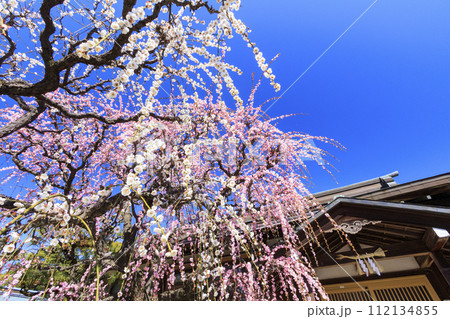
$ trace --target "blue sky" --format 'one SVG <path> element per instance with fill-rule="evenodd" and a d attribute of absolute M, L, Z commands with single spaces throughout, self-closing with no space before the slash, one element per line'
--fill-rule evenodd
<path fill-rule="evenodd" d="M 328 137 L 336 140 L 346 147 L 345 151 L 319 144 L 337 159 L 329 158 L 335 180 L 329 174 L 310 164 L 310 172 L 313 182 L 308 189 L 315 192 L 337 187 L 384 175 L 398 169 L 400 175 L 395 179 L 401 183 L 448 172 L 450 154 L 448 125 L 450 118 L 450 0 L 380 0 L 267 112 L 271 116 L 294 113 L 304 114 L 281 121 L 279 127 L 286 131 L 300 131 Z M 263 52 L 266 59 L 270 59 L 277 54 L 281 54 L 272 67 L 282 88 L 278 94 L 266 83 L 259 91 L 257 98 L 259 103 L 285 91 L 313 61 L 318 58 L 375 0 L 249 0 L 243 1 L 238 16 L 252 29 L 251 38 Z M 252 56 L 248 49 L 236 43 L 228 57 L 234 63 L 242 67 L 244 75 L 236 80 L 243 97 L 250 86 L 250 74 L 257 71 L 256 63 L 250 63 Z"/>

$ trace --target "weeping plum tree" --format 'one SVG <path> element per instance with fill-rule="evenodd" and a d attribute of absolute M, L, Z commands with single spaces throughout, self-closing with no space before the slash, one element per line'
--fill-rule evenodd
<path fill-rule="evenodd" d="M 1 113 L 0 152 L 8 165 L 2 168 L 7 175 L 2 184 L 22 183 L 25 190 L 14 196 L 3 193 L 0 198 L 0 283 L 7 295 L 16 287 L 36 298 L 56 300 L 237 300 L 317 299 L 326 297 L 308 259 L 302 252 L 305 242 L 314 242 L 316 234 L 308 222 L 319 207 L 304 185 L 306 159 L 321 161 L 322 151 L 308 142 L 312 139 L 331 142 L 327 139 L 294 132 L 283 133 L 254 103 L 255 86 L 245 105 L 229 74 L 240 69 L 225 62 L 226 41 L 235 34 L 240 35 L 254 53 L 259 66 L 276 90 L 280 88 L 262 54 L 248 36 L 248 28 L 234 15 L 241 5 L 239 0 L 209 1 L 137 0 L 69 1 L 55 0 L 31 1 L 1 0 L 0 5 L 1 50 L 0 91 L 4 100 Z M 230 93 L 233 103 L 226 105 L 223 95 Z"/>

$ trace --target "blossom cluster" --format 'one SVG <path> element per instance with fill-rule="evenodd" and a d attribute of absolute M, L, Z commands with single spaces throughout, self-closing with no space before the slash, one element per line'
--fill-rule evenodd
<path fill-rule="evenodd" d="M 187 299 L 210 300 L 272 300 L 289 298 L 326 298 L 309 261 L 298 250 L 304 241 L 314 241 L 315 234 L 307 227 L 299 234 L 298 224 L 307 225 L 313 209 L 320 209 L 304 186 L 304 157 L 319 161 L 322 151 L 306 141 L 310 139 L 328 140 L 295 132 L 283 133 L 254 104 L 254 89 L 246 108 L 232 77 L 233 73 L 241 73 L 239 68 L 226 62 L 229 40 L 236 34 L 244 40 L 253 52 L 259 68 L 275 89 L 281 89 L 266 59 L 249 37 L 249 28 L 235 16 L 241 5 L 241 0 L 223 0 L 214 5 L 196 0 L 184 2 L 154 0 L 140 3 L 118 17 L 116 0 L 95 1 L 84 4 L 66 1 L 51 12 L 56 34 L 48 38 L 53 51 L 13 54 L 7 58 L 11 66 L 4 76 L 4 80 L 17 79 L 18 69 L 30 83 L 36 68 L 48 66 L 43 56 L 52 55 L 51 66 L 64 61 L 74 62 L 66 70 L 59 90 L 25 101 L 37 110 L 44 99 L 48 102 L 35 121 L 0 140 L 0 152 L 15 164 L 3 183 L 29 178 L 31 185 L 15 198 L 0 197 L 0 274 L 0 285 L 10 287 L 21 284 L 28 268 L 41 276 L 33 281 L 44 291 L 39 295 L 53 300 L 136 299 L 173 299 L 175 291 L 182 289 Z M 32 10 L 39 2 L 0 1 L 0 11 L 21 9 L 13 18 L 24 28 L 5 31 L 12 37 L 26 34 L 39 43 L 39 31 L 46 25 Z M 15 121 L 23 115 L 24 107 L 16 105 L 5 107 L 0 116 L 4 122 Z M 222 96 L 226 89 L 234 98 L 233 105 L 226 105 Z M 161 91 L 171 86 L 168 99 L 161 99 Z M 204 21 L 201 8 L 211 14 Z M 76 20 L 86 21 L 81 27 L 76 25 Z"/>

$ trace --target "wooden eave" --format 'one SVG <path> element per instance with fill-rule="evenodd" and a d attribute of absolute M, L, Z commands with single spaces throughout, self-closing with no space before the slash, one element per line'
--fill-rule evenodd
<path fill-rule="evenodd" d="M 368 180 L 345 186 L 313 194 L 314 198 L 321 204 L 323 205 L 330 202 L 334 200 L 336 196 L 354 197 L 368 193 L 381 190 L 392 186 L 396 184 L 392 177 L 398 176 L 398 172 L 394 172 L 383 176 L 379 177 Z"/>
<path fill-rule="evenodd" d="M 363 226 L 359 232 L 353 235 L 346 234 L 356 245 L 361 244 L 384 248 L 389 246 L 402 244 L 413 245 L 423 240 L 426 232 L 431 228 L 450 229 L 450 208 L 442 207 L 436 207 L 413 204 L 397 203 L 348 198 L 339 198 L 323 208 L 339 224 L 346 219 L 376 221 L 377 223 Z M 324 212 L 320 212 L 310 221 L 321 246 L 314 249 L 318 255 L 327 254 L 322 248 L 326 248 L 327 253 L 333 253 L 347 244 L 346 240 L 337 231 L 333 231 L 334 226 L 326 216 Z M 442 249 L 446 259 L 450 261 L 449 242 Z M 305 237 L 303 242 L 306 247 L 309 240 Z M 301 229 L 298 235 L 302 235 Z M 322 233 L 323 229 L 327 232 Z"/>
<path fill-rule="evenodd" d="M 342 215 L 362 218 L 370 220 L 378 220 L 403 224 L 410 225 L 440 228 L 450 230 L 450 208 L 429 206 L 415 204 L 397 203 L 362 199 L 346 198 L 339 198 L 334 201 L 324 208 L 331 216 Z M 326 216 L 320 216 L 321 219 Z"/>
<path fill-rule="evenodd" d="M 372 200 L 383 200 L 406 201 L 414 199 L 420 196 L 438 194 L 446 192 L 450 192 L 450 173 L 445 173 L 437 176 L 398 185 L 355 196 L 356 198 Z"/>

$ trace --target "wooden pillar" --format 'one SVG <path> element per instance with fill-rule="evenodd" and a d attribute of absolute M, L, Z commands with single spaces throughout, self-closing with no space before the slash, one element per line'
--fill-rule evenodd
<path fill-rule="evenodd" d="M 450 266 L 446 260 L 445 259 L 441 252 L 437 251 L 439 252 L 432 252 L 432 257 L 437 269 L 442 276 L 445 280 L 448 288 L 449 287 L 450 289 Z"/>

